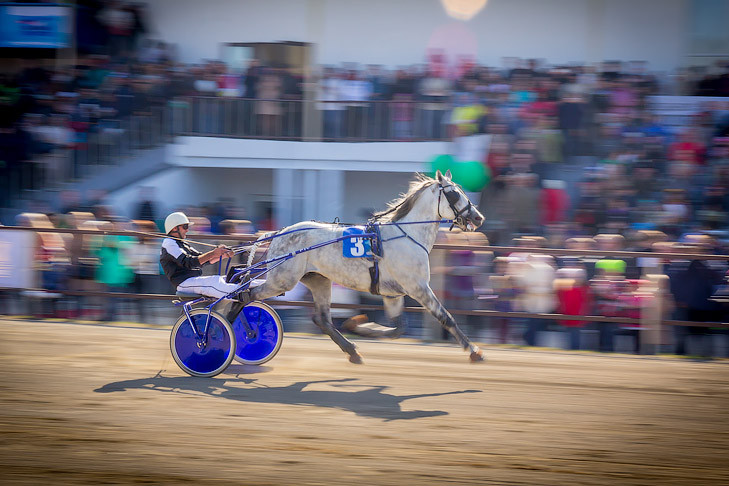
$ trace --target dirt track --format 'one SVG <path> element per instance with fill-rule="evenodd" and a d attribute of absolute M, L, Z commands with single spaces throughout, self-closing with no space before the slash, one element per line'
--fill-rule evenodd
<path fill-rule="evenodd" d="M 562 484 L 729 484 L 729 362 L 700 363 L 668 358 L 613 356 L 516 349 L 487 349 L 489 362 L 475 365 L 456 347 L 365 341 L 358 342 L 366 364 L 353 366 L 329 339 L 287 336 L 280 354 L 266 367 L 231 366 L 227 372 L 211 380 L 187 377 L 170 358 L 167 330 L 128 328 L 0 320 L 0 330 L 7 341 L 0 356 L 0 484 L 196 483 L 235 484 L 393 484 Z"/>

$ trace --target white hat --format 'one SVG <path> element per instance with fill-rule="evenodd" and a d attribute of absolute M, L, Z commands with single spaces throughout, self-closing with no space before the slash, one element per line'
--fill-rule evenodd
<path fill-rule="evenodd" d="M 183 212 L 172 212 L 165 220 L 165 231 L 167 235 L 176 227 L 183 224 L 192 224 L 187 217 Z"/>

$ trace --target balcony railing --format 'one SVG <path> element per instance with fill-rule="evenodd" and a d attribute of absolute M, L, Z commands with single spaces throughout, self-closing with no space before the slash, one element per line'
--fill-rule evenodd
<path fill-rule="evenodd" d="M 318 101 L 207 97 L 194 97 L 170 101 L 172 124 L 175 134 L 292 140 L 353 141 L 387 141 L 442 140 L 447 138 L 451 106 L 445 103 L 426 103 L 411 101 Z"/>
<path fill-rule="evenodd" d="M 451 104 L 410 101 L 335 101 L 277 100 L 221 97 L 187 97 L 172 99 L 164 105 L 152 106 L 124 118 L 102 118 L 83 124 L 74 123 L 74 142 L 71 146 L 36 155 L 29 162 L 4 170 L 1 187 L 0 208 L 10 203 L 26 189 L 44 189 L 85 177 L 97 166 L 117 164 L 120 159 L 133 155 L 135 151 L 170 142 L 175 135 L 344 142 L 446 140 L 450 133 Z"/>

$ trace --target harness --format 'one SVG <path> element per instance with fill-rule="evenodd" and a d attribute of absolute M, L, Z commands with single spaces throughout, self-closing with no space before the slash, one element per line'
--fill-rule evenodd
<path fill-rule="evenodd" d="M 442 219 L 440 212 L 440 205 L 441 195 L 444 194 L 449 205 L 454 214 L 454 216 L 449 230 L 452 230 L 454 225 L 460 220 L 462 221 L 464 217 L 464 213 L 470 212 L 472 207 L 471 201 L 467 199 L 468 203 L 463 209 L 457 210 L 455 204 L 460 198 L 456 190 L 450 190 L 446 192 L 445 188 L 442 184 L 438 183 L 439 187 L 438 206 L 437 204 L 438 216 Z"/>

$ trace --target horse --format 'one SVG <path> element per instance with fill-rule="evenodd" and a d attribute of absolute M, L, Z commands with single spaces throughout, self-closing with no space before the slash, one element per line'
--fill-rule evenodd
<path fill-rule="evenodd" d="M 450 220 L 463 231 L 475 231 L 485 219 L 459 186 L 451 180 L 451 173 L 437 171 L 434 179 L 419 173 L 410 184 L 408 191 L 388 204 L 388 209 L 374 214 L 370 222 L 380 228 L 381 256 L 375 256 L 379 269 L 379 293 L 383 298 L 385 313 L 395 327 L 381 326 L 381 335 L 395 337 L 402 333 L 405 323 L 402 315 L 405 295 L 412 297 L 431 313 L 470 355 L 470 361 L 475 362 L 486 360 L 484 353 L 468 339 L 434 293 L 429 284 L 430 277 L 429 254 L 435 242 L 440 222 L 445 218 Z M 330 311 L 332 282 L 361 292 L 370 292 L 372 281 L 370 270 L 373 260 L 365 258 L 344 258 L 342 243 L 337 242 L 301 253 L 269 270 L 265 282 L 246 291 L 245 301 L 257 301 L 280 295 L 290 290 L 300 281 L 311 291 L 314 302 L 313 322 L 349 356 L 349 361 L 356 364 L 363 363 L 355 345 L 333 326 Z M 342 237 L 343 225 L 317 222 L 300 222 L 278 231 L 279 236 L 271 239 L 266 258 L 274 258 L 288 253 Z M 370 335 L 377 334 L 371 326 L 363 324 L 350 330 L 357 334 Z"/>

